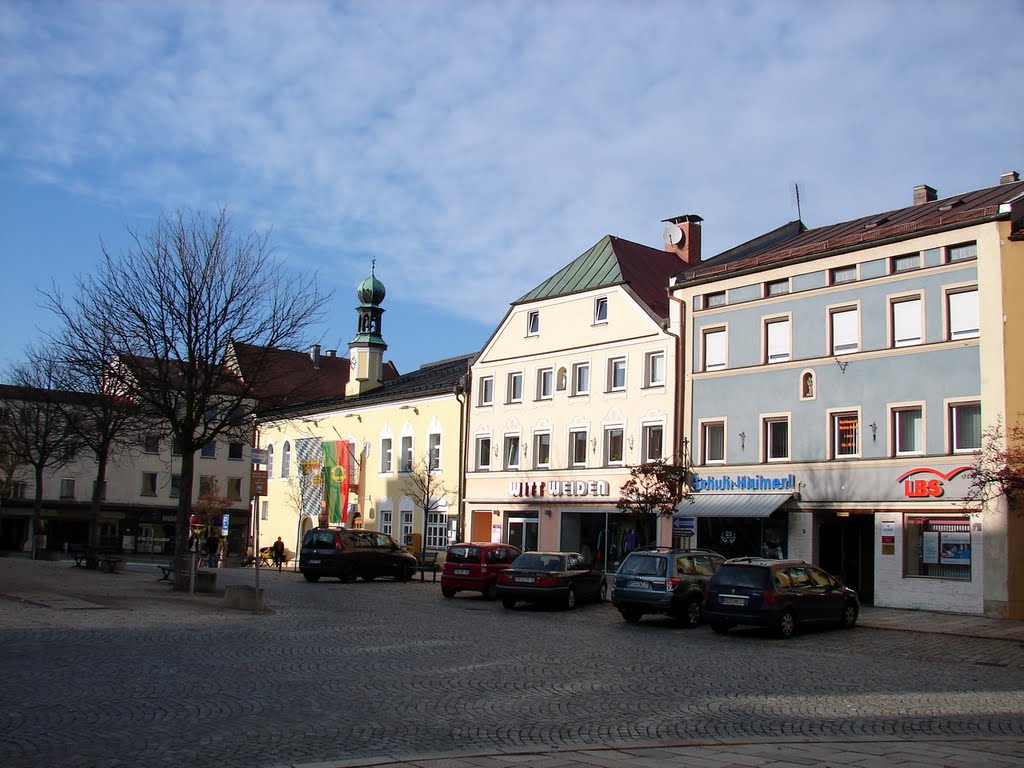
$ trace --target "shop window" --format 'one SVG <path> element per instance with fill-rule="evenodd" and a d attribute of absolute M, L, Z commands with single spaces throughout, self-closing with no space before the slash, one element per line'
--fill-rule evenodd
<path fill-rule="evenodd" d="M 904 568 L 906 577 L 928 577 L 953 580 L 971 580 L 972 545 L 969 516 L 942 518 L 907 515 L 904 524 Z"/>
<path fill-rule="evenodd" d="M 831 424 L 832 458 L 852 458 L 860 456 L 859 425 L 859 415 L 855 412 L 845 412 L 841 413 L 832 413 L 831 418 Z"/>

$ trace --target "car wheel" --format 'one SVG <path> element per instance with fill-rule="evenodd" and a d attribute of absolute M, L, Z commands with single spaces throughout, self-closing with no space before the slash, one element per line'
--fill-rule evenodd
<path fill-rule="evenodd" d="M 847 603 L 844 608 L 841 621 L 842 627 L 846 629 L 851 629 L 855 627 L 858 619 L 858 606 L 852 603 Z"/>
<path fill-rule="evenodd" d="M 695 628 L 701 623 L 702 615 L 701 601 L 693 599 L 688 601 L 685 607 L 685 611 L 682 617 L 682 623 L 685 628 Z"/>
<path fill-rule="evenodd" d="M 780 618 L 776 627 L 776 632 L 779 637 L 785 639 L 791 638 L 795 634 L 797 625 L 797 620 L 795 615 L 792 610 L 787 609 L 783 613 Z"/>
<path fill-rule="evenodd" d="M 642 612 L 635 609 L 624 609 L 619 611 L 626 622 L 635 624 L 641 620 Z"/>
<path fill-rule="evenodd" d="M 496 583 L 492 583 L 482 592 L 484 599 L 489 601 L 493 601 L 497 596 L 497 588 Z"/>
<path fill-rule="evenodd" d="M 406 582 L 411 581 L 415 573 L 415 567 L 406 567 L 401 570 L 396 578 L 401 582 Z"/>
<path fill-rule="evenodd" d="M 568 611 L 574 608 L 576 604 L 576 591 L 575 586 L 570 586 L 566 595 L 564 602 L 564 606 Z"/>
<path fill-rule="evenodd" d="M 716 621 L 710 624 L 713 631 L 718 634 L 726 634 L 729 630 L 731 626 L 729 623 Z"/>
<path fill-rule="evenodd" d="M 456 594 L 457 590 L 449 587 L 442 587 L 441 590 L 443 596 L 447 598 L 453 598 Z"/>
<path fill-rule="evenodd" d="M 503 598 L 502 601 L 503 607 L 510 610 L 516 607 L 516 600 L 512 598 Z"/>
<path fill-rule="evenodd" d="M 307 582 L 317 582 L 320 578 L 319 574 L 304 572 L 303 575 Z"/>

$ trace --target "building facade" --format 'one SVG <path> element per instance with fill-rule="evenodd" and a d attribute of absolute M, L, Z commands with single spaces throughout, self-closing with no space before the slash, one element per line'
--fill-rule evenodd
<path fill-rule="evenodd" d="M 669 220 L 666 252 L 608 236 L 514 303 L 486 344 L 472 368 L 473 387 L 466 447 L 465 508 L 468 538 L 474 541 L 503 541 L 527 550 L 575 550 L 598 564 L 613 570 L 631 545 L 665 543 L 671 536 L 669 521 L 639 531 L 616 507 L 632 466 L 653 459 L 673 460 L 679 449 L 675 406 L 678 339 L 670 319 L 666 287 L 671 276 L 699 257 L 700 233 L 697 216 Z"/>
<path fill-rule="evenodd" d="M 1020 616 L 1023 582 L 1015 564 L 1024 555 L 1021 522 L 1000 497 L 986 504 L 969 500 L 970 474 L 986 428 L 1019 413 L 1020 348 L 1018 300 L 1006 287 L 1019 284 L 1024 247 L 1017 237 L 1024 215 L 1024 183 L 1007 173 L 999 186 L 942 199 L 929 187 L 916 188 L 913 206 L 811 231 L 797 221 L 683 272 L 671 287 L 686 345 L 682 399 L 684 433 L 693 449 L 693 503 L 680 505 L 679 515 L 695 518 L 699 543 L 730 555 L 790 556 L 815 562 L 858 589 L 865 601 L 885 606 Z"/>

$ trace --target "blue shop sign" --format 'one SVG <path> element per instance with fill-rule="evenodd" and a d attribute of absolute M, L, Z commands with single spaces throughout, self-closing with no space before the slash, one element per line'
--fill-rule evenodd
<path fill-rule="evenodd" d="M 788 491 L 793 492 L 797 490 L 795 474 L 790 474 L 783 477 L 768 477 L 757 474 L 751 475 L 694 476 L 691 485 L 692 492 L 697 493 L 703 491 L 730 491 L 745 492 L 758 491 L 773 492 Z"/>

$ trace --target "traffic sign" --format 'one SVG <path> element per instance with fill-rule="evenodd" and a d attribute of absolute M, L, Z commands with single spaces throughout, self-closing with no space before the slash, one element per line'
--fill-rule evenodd
<path fill-rule="evenodd" d="M 250 489 L 252 496 L 261 496 L 267 494 L 268 470 L 251 470 Z"/>
<path fill-rule="evenodd" d="M 266 449 L 252 448 L 251 451 L 251 459 L 253 464 L 267 464 L 267 453 Z"/>

